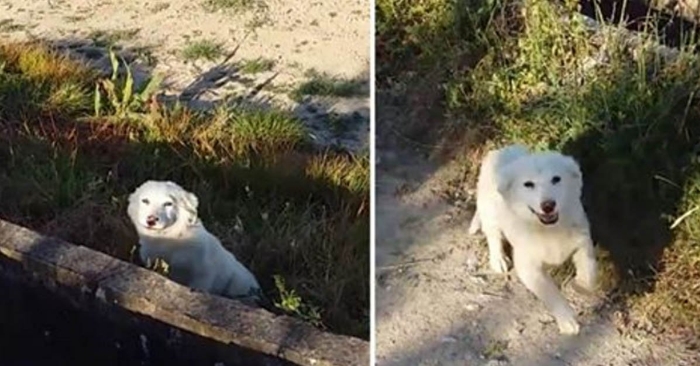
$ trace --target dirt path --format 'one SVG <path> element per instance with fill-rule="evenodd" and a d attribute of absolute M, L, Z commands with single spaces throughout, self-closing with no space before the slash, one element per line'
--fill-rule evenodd
<path fill-rule="evenodd" d="M 376 319 L 377 329 L 377 365 L 506 365 L 529 366 L 570 365 L 590 366 L 599 365 L 696 365 L 700 359 L 669 340 L 661 340 L 625 329 L 617 312 L 602 303 L 574 297 L 571 291 L 565 288 L 565 294 L 581 312 L 582 333 L 576 337 L 559 337 L 556 325 L 540 303 L 514 278 L 489 274 L 485 243 L 466 235 L 471 213 L 465 197 L 452 204 L 441 198 L 459 172 L 457 165 L 438 166 L 403 153 L 383 154 L 379 156 L 394 156 L 392 160 L 384 159 L 377 172 L 377 255 Z"/>
<path fill-rule="evenodd" d="M 158 73 L 165 76 L 165 94 L 182 98 L 196 106 L 209 107 L 214 102 L 237 97 L 258 105 L 289 108 L 308 123 L 317 144 L 341 146 L 355 151 L 368 147 L 369 117 L 369 66 L 370 8 L 368 0 L 357 0 L 328 2 L 299 0 L 133 0 L 128 2 L 113 0 L 0 0 L 0 40 L 42 39 L 51 41 L 91 60 L 98 68 L 110 70 L 105 46 L 115 43 L 121 48 L 124 57 L 138 67 L 138 74 Z M 289 94 L 303 82 L 313 79 L 316 75 L 324 75 L 346 83 L 345 92 L 322 97 L 291 98 Z M 184 53 L 201 41 L 220 46 L 211 53 L 213 59 L 188 60 Z M 205 3 L 222 7 L 215 11 L 206 8 Z"/>

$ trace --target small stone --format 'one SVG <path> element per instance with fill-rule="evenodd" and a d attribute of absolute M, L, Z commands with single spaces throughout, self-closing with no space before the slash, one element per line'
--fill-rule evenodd
<path fill-rule="evenodd" d="M 474 303 L 470 303 L 466 305 L 465 304 L 465 309 L 468 311 L 472 312 L 480 310 L 482 307 L 481 305 Z"/>
<path fill-rule="evenodd" d="M 492 359 L 494 360 L 490 360 L 484 365 L 487 366 L 507 366 L 511 364 L 506 360 L 500 359 Z"/>

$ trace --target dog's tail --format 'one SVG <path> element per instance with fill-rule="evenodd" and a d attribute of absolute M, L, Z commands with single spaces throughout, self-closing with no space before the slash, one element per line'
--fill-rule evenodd
<path fill-rule="evenodd" d="M 468 231 L 469 235 L 475 235 L 480 232 L 481 228 L 481 221 L 479 215 L 478 209 L 476 209 L 474 213 L 473 217 L 471 221 L 470 226 Z"/>

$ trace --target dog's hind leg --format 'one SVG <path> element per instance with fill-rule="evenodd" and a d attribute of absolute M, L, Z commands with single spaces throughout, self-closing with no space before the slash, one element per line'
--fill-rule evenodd
<path fill-rule="evenodd" d="M 518 261 L 517 253 L 515 253 L 515 268 L 519 278 L 527 288 L 541 300 L 556 320 L 561 334 L 567 334 L 571 335 L 578 334 L 579 330 L 579 325 L 575 317 L 575 313 L 561 293 L 551 278 L 542 267 L 541 264 L 529 262 Z"/>

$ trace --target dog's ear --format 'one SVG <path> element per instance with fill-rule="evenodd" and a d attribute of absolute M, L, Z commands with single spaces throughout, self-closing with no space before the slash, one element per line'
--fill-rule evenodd
<path fill-rule="evenodd" d="M 198 211 L 198 199 L 196 195 L 190 192 L 184 191 L 178 195 L 178 199 L 181 205 L 189 215 L 189 220 L 191 224 L 195 223 L 197 221 Z"/>
<path fill-rule="evenodd" d="M 579 165 L 573 157 L 569 156 L 564 156 L 563 162 L 566 169 L 570 174 L 572 178 L 578 180 L 582 179 L 582 173 Z"/>
<path fill-rule="evenodd" d="M 515 179 L 515 177 L 512 171 L 512 167 L 509 164 L 496 171 L 495 178 L 498 192 L 503 196 L 507 195 Z"/>

